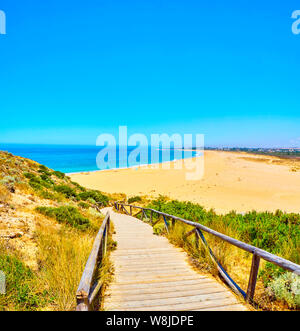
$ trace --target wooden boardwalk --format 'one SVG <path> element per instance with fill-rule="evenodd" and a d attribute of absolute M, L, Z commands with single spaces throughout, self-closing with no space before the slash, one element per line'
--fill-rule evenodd
<path fill-rule="evenodd" d="M 171 245 L 165 237 L 153 235 L 152 227 L 133 217 L 111 211 L 111 216 L 116 232 L 114 239 L 118 243 L 117 250 L 110 255 L 115 268 L 114 280 L 106 292 L 104 300 L 104 310 L 113 311 L 157 311 L 226 310 L 247 310 L 246 306 L 241 303 L 232 292 L 212 278 L 202 275 L 192 268 L 184 251 Z"/>

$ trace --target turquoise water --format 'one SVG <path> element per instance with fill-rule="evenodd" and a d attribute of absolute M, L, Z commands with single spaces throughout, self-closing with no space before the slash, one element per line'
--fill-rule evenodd
<path fill-rule="evenodd" d="M 0 150 L 10 152 L 13 154 L 34 160 L 52 169 L 66 173 L 70 173 L 86 171 L 94 171 L 99 170 L 96 160 L 98 154 L 101 150 L 101 147 L 94 146 L 56 145 L 32 145 L 10 144 L 0 144 Z M 168 151 L 160 149 L 158 158 L 154 160 L 151 156 L 151 148 L 145 148 L 146 155 L 148 155 L 147 165 L 159 162 L 171 161 L 175 159 L 180 159 L 193 157 L 198 155 L 198 152 L 194 151 L 184 151 L 172 150 Z M 114 163 L 115 167 L 106 167 L 105 169 L 129 167 L 127 166 L 146 164 L 137 158 L 136 162 L 128 164 L 126 156 L 125 159 L 119 159 L 119 150 L 121 149 L 117 148 L 116 158 Z M 128 148 L 127 155 L 128 155 L 136 148 Z"/>

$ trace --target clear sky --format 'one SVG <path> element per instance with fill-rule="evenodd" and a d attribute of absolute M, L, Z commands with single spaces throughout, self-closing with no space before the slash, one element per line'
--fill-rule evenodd
<path fill-rule="evenodd" d="M 7 34 L 0 37 L 0 142 L 75 144 L 95 144 L 97 134 L 115 132 L 119 125 L 127 125 L 130 133 L 202 133 L 206 135 L 206 146 L 300 146 L 300 35 L 291 34 L 292 12 L 300 7 L 300 1 L 225 0 L 88 0 L 84 1 L 72 0 L 1 0 L 0 9 L 7 14 Z"/>

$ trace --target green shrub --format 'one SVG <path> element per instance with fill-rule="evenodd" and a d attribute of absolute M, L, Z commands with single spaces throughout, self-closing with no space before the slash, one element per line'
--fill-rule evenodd
<path fill-rule="evenodd" d="M 62 206 L 57 208 L 47 207 L 37 207 L 36 210 L 37 211 L 42 214 L 48 217 L 55 219 L 57 222 L 66 224 L 78 229 L 83 230 L 85 230 L 91 226 L 89 219 L 83 217 L 81 213 L 79 212 L 77 208 L 70 206 Z"/>
<path fill-rule="evenodd" d="M 81 202 L 77 205 L 80 207 L 84 209 L 87 209 L 91 206 L 89 204 L 84 202 Z"/>
<path fill-rule="evenodd" d="M 39 170 L 44 171 L 49 171 L 49 170 L 46 166 L 42 165 L 39 165 Z"/>
<path fill-rule="evenodd" d="M 35 176 L 31 178 L 29 182 L 29 185 L 36 190 L 40 190 L 44 188 L 43 187 L 47 188 L 51 188 L 53 186 L 49 182 L 42 179 L 38 177 Z"/>
<path fill-rule="evenodd" d="M 39 172 L 39 173 L 48 177 L 51 177 L 52 173 L 50 171 L 42 170 L 41 169 L 37 171 Z"/>
<path fill-rule="evenodd" d="M 60 179 L 64 179 L 65 178 L 65 174 L 59 171 L 54 171 L 52 174 L 58 178 Z"/>
<path fill-rule="evenodd" d="M 101 191 L 92 190 L 88 190 L 90 191 L 83 192 L 78 195 L 78 196 L 81 200 L 86 201 L 89 199 L 93 199 L 97 204 L 102 204 L 103 206 L 107 206 L 109 201 L 108 197 L 100 192 Z"/>
<path fill-rule="evenodd" d="M 24 175 L 27 179 L 32 179 L 36 178 L 36 175 L 32 173 L 28 172 L 25 172 Z"/>
<path fill-rule="evenodd" d="M 131 204 L 135 202 L 142 202 L 142 198 L 139 196 L 135 196 L 133 197 L 132 197 L 128 199 L 128 204 Z"/>
<path fill-rule="evenodd" d="M 1 181 L 0 179 L 0 184 L 2 184 L 6 186 L 11 193 L 15 193 L 15 185 L 17 181 L 18 181 L 16 177 L 8 175 L 9 176 L 5 176 Z"/>
<path fill-rule="evenodd" d="M 51 179 L 50 177 L 45 174 L 42 174 L 40 177 L 42 181 L 43 181 L 51 185 L 54 185 L 54 183 Z"/>
<path fill-rule="evenodd" d="M 71 183 L 75 186 L 76 186 L 76 188 L 80 190 L 82 192 L 86 192 L 87 191 L 86 188 L 82 187 L 81 185 L 77 183 L 72 181 Z"/>
<path fill-rule="evenodd" d="M 58 185 L 54 187 L 54 190 L 57 192 L 61 193 L 68 198 L 75 197 L 77 196 L 77 194 L 75 190 L 70 187 L 66 185 Z"/>
<path fill-rule="evenodd" d="M 60 202 L 62 200 L 60 195 L 57 193 L 53 193 L 46 190 L 42 190 L 39 194 L 40 197 L 44 199 L 53 200 L 51 201 L 56 201 Z"/>
<path fill-rule="evenodd" d="M 269 283 L 269 287 L 276 299 L 282 300 L 288 304 L 289 308 L 293 308 L 298 309 L 300 308 L 300 276 L 289 272 L 280 276 L 276 279 Z"/>
<path fill-rule="evenodd" d="M 35 275 L 29 268 L 25 266 L 23 262 L 16 257 L 12 255 L 8 255 L 4 250 L 5 249 L 0 249 L 0 270 L 3 271 L 6 277 L 6 295 L 0 295 L 0 310 L 4 310 L 10 307 L 10 309 L 21 310 L 37 310 L 39 306 L 45 304 L 45 297 L 44 293 L 39 295 L 35 293 L 32 286 L 35 280 Z"/>

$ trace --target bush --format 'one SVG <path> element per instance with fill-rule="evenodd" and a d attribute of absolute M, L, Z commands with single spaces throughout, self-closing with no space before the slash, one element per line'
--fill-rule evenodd
<path fill-rule="evenodd" d="M 49 170 L 46 166 L 42 165 L 39 165 L 39 170 L 44 171 L 48 171 Z"/>
<path fill-rule="evenodd" d="M 24 176 L 28 179 L 32 179 L 36 178 L 36 175 L 32 173 L 26 172 L 25 171 Z"/>
<path fill-rule="evenodd" d="M 132 197 L 128 199 L 128 203 L 131 204 L 135 202 L 142 202 L 142 198 L 139 196 L 135 196 L 133 197 Z"/>
<path fill-rule="evenodd" d="M 80 207 L 84 209 L 87 209 L 91 206 L 89 204 L 84 202 L 81 202 L 77 205 Z"/>
<path fill-rule="evenodd" d="M 57 192 L 61 193 L 67 197 L 67 198 L 76 197 L 77 195 L 76 191 L 70 187 L 65 185 L 58 185 L 54 187 L 54 190 Z"/>
<path fill-rule="evenodd" d="M 48 217 L 55 219 L 57 222 L 66 224 L 78 229 L 83 230 L 85 230 L 91 226 L 89 219 L 86 218 L 81 215 L 77 208 L 70 206 L 62 206 L 57 208 L 47 207 L 37 207 L 36 210 L 37 211 L 42 214 Z"/>
<path fill-rule="evenodd" d="M 276 279 L 271 282 L 270 283 L 269 287 L 272 293 L 275 297 L 277 299 L 284 301 L 288 304 L 289 308 L 293 308 L 297 309 L 300 308 L 300 276 L 289 272 L 280 276 Z"/>
<path fill-rule="evenodd" d="M 44 186 L 46 188 L 51 188 L 52 185 L 48 182 L 38 177 L 34 176 L 34 177 L 30 179 L 29 184 L 30 186 L 36 190 L 42 190 Z"/>
<path fill-rule="evenodd" d="M 50 200 L 55 201 L 60 201 L 62 200 L 59 194 L 57 193 L 53 193 L 46 190 L 42 190 L 39 195 L 41 198 Z"/>
<path fill-rule="evenodd" d="M 43 181 L 51 185 L 54 185 L 54 183 L 51 179 L 50 177 L 45 174 L 42 174 L 40 177 L 42 181 Z"/>
<path fill-rule="evenodd" d="M 17 181 L 17 179 L 13 176 L 5 176 L 0 182 L 0 184 L 2 184 L 6 186 L 11 193 L 15 193 L 15 185 Z"/>
<path fill-rule="evenodd" d="M 40 170 L 42 169 L 38 170 L 39 173 L 43 175 L 46 175 L 47 177 L 51 177 L 51 175 L 52 175 L 50 171 L 44 170 Z"/>
<path fill-rule="evenodd" d="M 86 192 L 87 190 L 79 184 L 75 182 L 72 181 L 71 183 L 75 186 L 76 186 L 76 188 L 80 190 L 82 192 Z"/>
<path fill-rule="evenodd" d="M 54 171 L 52 174 L 58 178 L 60 179 L 64 179 L 65 178 L 65 174 L 59 171 Z"/>
<path fill-rule="evenodd" d="M 105 195 L 98 191 L 92 190 L 88 190 L 90 191 L 83 192 L 78 195 L 78 196 L 81 200 L 86 201 L 89 199 L 93 199 L 97 204 L 102 204 L 103 206 L 107 206 L 109 201 L 108 197 Z"/>
<path fill-rule="evenodd" d="M 0 249 L 0 270 L 4 272 L 6 277 L 6 295 L 0 295 L 0 310 L 10 309 L 21 310 L 36 310 L 40 305 L 44 303 L 44 295 L 38 295 L 34 293 L 32 284 L 35 280 L 35 276 L 33 272 L 21 261 L 15 256 L 7 254 L 4 249 Z"/>

